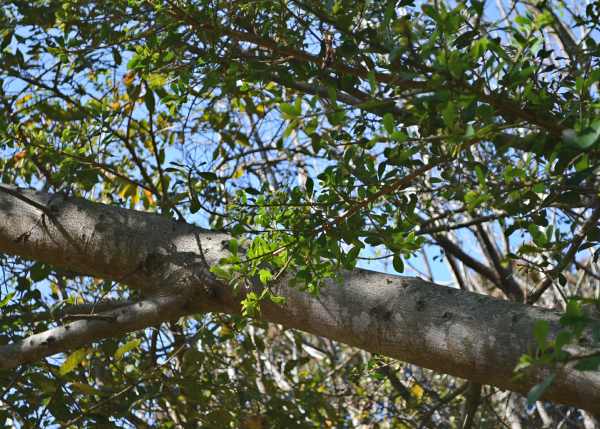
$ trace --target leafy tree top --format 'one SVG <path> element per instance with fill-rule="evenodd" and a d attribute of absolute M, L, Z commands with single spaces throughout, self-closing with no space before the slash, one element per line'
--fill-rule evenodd
<path fill-rule="evenodd" d="M 0 11 L 0 168 L 1 182 L 70 193 L 101 202 L 154 212 L 233 233 L 230 256 L 213 273 L 238 288 L 255 276 L 265 286 L 263 294 L 248 295 L 243 306 L 249 315 L 259 310 L 260 299 L 283 300 L 269 289 L 270 282 L 292 272 L 297 286 L 317 295 L 325 279 L 337 278 L 342 269 L 353 269 L 360 260 L 385 259 L 399 273 L 422 250 L 440 249 L 485 284 L 486 290 L 515 301 L 558 305 L 553 299 L 543 301 L 544 295 L 554 283 L 565 300 L 579 292 L 568 279 L 587 256 L 596 262 L 600 237 L 597 171 L 600 153 L 598 3 L 539 1 L 494 2 L 488 1 L 310 1 L 110 0 L 104 1 L 5 1 Z M 45 296 L 30 289 L 30 282 L 45 280 L 57 273 L 38 263 L 32 267 L 15 266 L 19 305 L 40 309 L 75 296 L 57 285 Z M 98 296 L 110 287 L 93 283 L 78 286 L 82 297 Z M 480 245 L 459 244 L 475 237 Z M 581 310 L 571 303 L 571 315 Z M 17 337 L 27 329 L 14 328 Z"/>

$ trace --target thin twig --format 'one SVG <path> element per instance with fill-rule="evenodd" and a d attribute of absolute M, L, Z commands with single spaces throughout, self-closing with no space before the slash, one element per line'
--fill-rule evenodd
<path fill-rule="evenodd" d="M 597 224 L 600 217 L 600 200 L 597 196 L 594 202 L 592 214 L 583 225 L 578 233 L 573 238 L 572 243 L 567 252 L 558 264 L 532 293 L 527 300 L 527 304 L 534 304 L 552 284 L 554 276 L 558 275 L 571 263 L 584 240 L 589 230 Z M 561 292 L 563 291 L 559 288 Z"/>

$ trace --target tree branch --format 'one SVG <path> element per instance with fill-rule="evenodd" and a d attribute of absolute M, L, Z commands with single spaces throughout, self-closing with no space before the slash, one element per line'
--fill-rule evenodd
<path fill-rule="evenodd" d="M 206 312 L 240 313 L 240 302 L 251 289 L 243 289 L 237 295 L 226 285 L 212 284 L 209 291 L 204 287 L 210 279 L 202 276 L 206 269 L 228 255 L 222 243 L 229 237 L 157 215 L 89 202 L 78 198 L 65 197 L 52 200 L 53 221 L 41 226 L 39 211 L 25 200 L 31 200 L 46 207 L 53 198 L 47 194 L 13 188 L 13 193 L 0 193 L 0 251 L 50 264 L 60 268 L 88 275 L 124 282 L 139 289 L 147 297 L 138 303 L 100 314 L 113 320 L 80 320 L 33 336 L 22 341 L 0 347 L 0 361 L 3 368 L 13 367 L 98 340 L 155 325 L 184 315 Z M 288 286 L 290 278 L 283 277 L 271 287 L 273 292 L 286 298 L 285 305 L 262 302 L 260 316 L 263 320 L 298 329 L 482 384 L 489 384 L 523 393 L 546 377 L 544 368 L 534 368 L 521 379 L 514 379 L 513 370 L 521 355 L 535 349 L 532 327 L 538 320 L 547 320 L 553 336 L 560 328 L 558 313 L 433 284 L 416 278 L 400 277 L 362 270 L 341 273 L 343 283 L 330 282 L 317 297 Z M 600 412 L 600 373 L 575 371 L 572 362 L 556 369 L 556 380 L 545 393 L 544 399 L 574 405 L 594 413 Z M 593 349 L 581 347 L 573 353 L 592 353 Z M 14 197 L 14 191 L 27 198 Z M 201 257 L 200 241 L 205 259 Z"/>
<path fill-rule="evenodd" d="M 101 314 L 102 318 L 80 320 L 30 336 L 25 340 L 0 347 L 0 369 L 10 369 L 22 364 L 34 362 L 51 355 L 89 344 L 100 339 L 121 336 L 129 332 L 142 329 L 165 320 L 178 318 L 183 314 L 186 303 L 180 296 L 169 296 L 143 300 L 131 305 L 112 310 Z"/>
<path fill-rule="evenodd" d="M 26 322 L 32 322 L 43 321 L 53 319 L 60 319 L 72 317 L 79 315 L 84 315 L 93 316 L 106 311 L 133 304 L 133 301 L 109 300 L 103 300 L 96 303 L 91 303 L 68 305 L 55 310 L 35 312 L 17 315 L 4 315 L 0 316 L 0 322 L 5 323 L 9 323 L 14 320 L 20 320 Z"/>
<path fill-rule="evenodd" d="M 533 292 L 526 301 L 531 304 L 535 303 L 552 284 L 553 277 L 559 274 L 572 263 L 576 254 L 584 240 L 589 230 L 593 227 L 597 225 L 600 218 L 600 198 L 594 197 L 593 210 L 590 216 L 582 226 L 580 230 L 573 238 L 571 245 L 556 267 L 552 271 Z"/>

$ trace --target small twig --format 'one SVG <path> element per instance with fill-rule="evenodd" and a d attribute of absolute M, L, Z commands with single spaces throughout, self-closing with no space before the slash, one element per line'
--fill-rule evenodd
<path fill-rule="evenodd" d="M 386 377 L 397 393 L 408 403 L 413 403 L 414 399 L 411 394 L 409 390 L 402 382 L 392 370 L 389 365 L 383 365 L 375 370 Z"/>
<path fill-rule="evenodd" d="M 468 390 L 466 394 L 465 413 L 462 424 L 462 429 L 470 429 L 473 425 L 475 420 L 475 416 L 478 408 L 481 401 L 481 393 L 482 385 L 478 383 L 469 382 Z"/>
<path fill-rule="evenodd" d="M 534 304 L 553 283 L 553 277 L 559 274 L 571 263 L 584 240 L 590 228 L 591 228 L 597 224 L 600 217 L 600 200 L 596 197 L 594 202 L 592 214 L 583 225 L 578 233 L 573 238 L 572 243 L 567 252 L 559 263 L 539 285 L 530 296 L 527 300 L 527 304 Z M 559 288 L 561 292 L 563 291 Z"/>
<path fill-rule="evenodd" d="M 465 382 L 455 390 L 449 393 L 442 397 L 436 405 L 431 408 L 423 418 L 418 428 L 419 429 L 426 427 L 434 413 L 445 405 L 449 403 L 468 389 L 469 382 Z"/>
<path fill-rule="evenodd" d="M 597 274 L 591 270 L 589 266 L 585 266 L 585 265 L 577 261 L 575 261 L 575 263 L 576 267 L 584 271 L 585 273 L 586 274 L 596 279 L 596 280 L 600 280 L 600 275 Z"/>
<path fill-rule="evenodd" d="M 417 178 L 424 174 L 438 165 L 435 161 L 422 166 L 416 170 L 407 175 L 395 180 L 390 184 L 380 189 L 379 191 L 359 202 L 355 205 L 350 207 L 347 211 L 341 214 L 334 220 L 333 224 L 337 225 L 343 220 L 350 217 L 361 209 L 366 207 L 378 199 L 383 196 L 392 194 L 409 186 Z M 322 229 L 322 230 L 327 231 L 332 228 L 332 224 L 326 223 Z"/>
<path fill-rule="evenodd" d="M 91 412 L 99 408 L 110 401 L 115 399 L 124 394 L 130 390 L 136 387 L 146 379 L 157 372 L 171 361 L 182 351 L 183 351 L 186 344 L 181 345 L 167 360 L 156 367 L 147 375 L 149 377 L 143 377 L 137 382 L 125 387 L 104 400 L 100 401 L 86 410 L 78 416 L 74 418 L 62 425 L 62 427 L 67 427 L 71 426 L 80 421 L 86 417 L 90 415 Z"/>
<path fill-rule="evenodd" d="M 97 314 L 96 312 L 103 312 L 126 306 L 131 305 L 133 301 L 125 300 L 121 301 L 115 300 L 105 300 L 95 303 L 89 303 L 72 305 L 68 305 L 46 311 L 35 312 L 15 315 L 1 315 L 0 322 L 5 323 L 11 323 L 16 320 L 20 320 L 26 322 L 35 322 L 49 320 L 62 320 L 76 314 L 82 314 L 86 315 Z"/>
<path fill-rule="evenodd" d="M 116 316 L 108 316 L 100 314 L 68 314 L 62 317 L 62 321 L 83 320 L 102 320 L 108 322 L 112 322 L 116 321 Z"/>

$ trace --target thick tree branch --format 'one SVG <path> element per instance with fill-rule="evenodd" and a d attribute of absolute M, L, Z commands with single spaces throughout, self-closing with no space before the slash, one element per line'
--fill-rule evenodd
<path fill-rule="evenodd" d="M 508 292 L 509 296 L 516 297 L 522 302 L 524 297 L 522 288 L 513 276 L 513 275 L 509 268 L 504 267 L 502 264 L 501 258 L 496 248 L 487 233 L 480 223 L 476 227 L 477 233 L 483 245 L 484 250 L 488 255 L 498 275 L 500 283 L 503 285 L 502 290 Z"/>
<path fill-rule="evenodd" d="M 22 364 L 34 362 L 44 357 L 82 346 L 103 338 L 121 336 L 129 332 L 142 329 L 165 320 L 178 318 L 183 314 L 186 303 L 180 296 L 155 297 L 154 298 L 140 301 L 135 304 L 102 313 L 103 318 L 80 320 L 30 336 L 26 340 L 0 347 L 0 369 L 10 369 Z"/>
<path fill-rule="evenodd" d="M 518 288 L 514 290 L 507 288 L 505 284 L 502 283 L 501 279 L 493 269 L 479 261 L 466 252 L 453 242 L 447 237 L 440 234 L 435 234 L 433 237 L 435 241 L 444 251 L 458 259 L 479 274 L 489 280 L 501 290 L 508 297 L 518 302 L 523 302 L 523 296 L 522 291 Z"/>
<path fill-rule="evenodd" d="M 12 367 L 111 336 L 119 335 L 197 312 L 216 312 L 239 313 L 244 291 L 237 297 L 228 286 L 213 283 L 207 284 L 206 268 L 228 254 L 221 243 L 229 237 L 156 215 L 92 203 L 78 198 L 60 197 L 12 188 L 25 198 L 16 198 L 13 193 L 0 192 L 0 251 L 39 261 L 88 275 L 121 281 L 141 290 L 147 297 L 139 303 L 102 313 L 113 320 L 80 320 L 34 336 L 23 341 L 0 347 L 0 360 L 4 368 Z M 319 335 L 425 367 L 468 379 L 476 383 L 487 384 L 524 393 L 548 374 L 542 369 L 533 369 L 524 379 L 514 380 L 513 370 L 520 356 L 535 350 L 532 328 L 537 320 L 547 320 L 554 334 L 559 328 L 559 314 L 554 312 L 429 283 L 422 280 L 359 270 L 343 273 L 343 284 L 331 283 L 317 298 L 288 286 L 285 277 L 272 287 L 286 299 L 286 305 L 263 302 L 260 316 L 265 320 Z M 545 394 L 545 399 L 570 404 L 595 413 L 600 412 L 600 373 L 575 371 L 570 363 L 556 370 L 556 380 Z M 47 207 L 53 213 L 53 218 L 40 221 L 41 213 L 28 200 Z M 595 352 L 583 347 L 578 354 Z"/>

